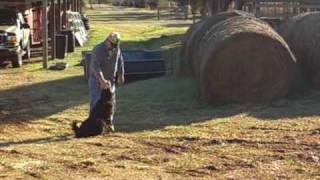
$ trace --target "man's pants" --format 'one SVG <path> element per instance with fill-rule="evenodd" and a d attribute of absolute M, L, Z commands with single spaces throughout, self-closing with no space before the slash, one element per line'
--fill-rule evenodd
<path fill-rule="evenodd" d="M 96 78 L 90 77 L 88 83 L 89 87 L 89 91 L 90 107 L 90 113 L 93 108 L 100 98 L 102 90 L 101 89 L 99 86 L 98 81 L 97 82 Z M 113 106 L 113 112 L 110 118 L 111 122 L 106 122 L 111 124 L 113 124 L 114 115 L 116 107 L 116 99 L 115 86 L 113 85 L 111 89 L 111 90 L 113 94 L 112 98 Z"/>

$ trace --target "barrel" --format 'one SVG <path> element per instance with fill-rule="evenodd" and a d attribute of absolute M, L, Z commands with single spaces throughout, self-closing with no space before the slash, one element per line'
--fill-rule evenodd
<path fill-rule="evenodd" d="M 56 58 L 59 59 L 64 59 L 67 51 L 67 46 L 68 40 L 66 35 L 62 34 L 59 34 L 59 33 L 55 35 L 56 41 Z"/>
<path fill-rule="evenodd" d="M 67 47 L 67 52 L 70 53 L 74 52 L 75 50 L 75 37 L 72 30 L 63 30 L 58 33 L 66 35 L 68 40 Z"/>

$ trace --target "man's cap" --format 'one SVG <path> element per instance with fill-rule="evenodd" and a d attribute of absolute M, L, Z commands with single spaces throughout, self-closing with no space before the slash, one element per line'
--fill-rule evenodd
<path fill-rule="evenodd" d="M 115 32 L 111 32 L 113 33 L 110 33 L 107 39 L 113 44 L 118 44 L 119 43 L 121 38 L 119 33 Z"/>

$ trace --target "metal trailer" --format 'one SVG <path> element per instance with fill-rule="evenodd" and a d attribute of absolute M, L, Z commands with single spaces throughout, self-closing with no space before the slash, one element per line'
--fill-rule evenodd
<path fill-rule="evenodd" d="M 166 74 L 166 64 L 164 59 L 162 55 L 162 50 L 123 50 L 122 52 L 124 60 L 125 74 L 125 78 L 130 81 L 131 80 L 145 79 L 149 78 L 162 76 Z M 82 54 L 83 59 L 81 64 L 84 66 L 84 75 L 86 79 L 88 79 L 89 73 L 89 68 L 91 56 L 91 51 L 83 51 Z"/>
<path fill-rule="evenodd" d="M 41 39 L 41 21 L 42 13 L 41 4 L 41 0 L 1 0 L 0 3 L 0 8 L 16 9 L 17 11 L 22 13 L 31 30 L 31 36 L 32 44 L 35 44 L 40 43 Z"/>

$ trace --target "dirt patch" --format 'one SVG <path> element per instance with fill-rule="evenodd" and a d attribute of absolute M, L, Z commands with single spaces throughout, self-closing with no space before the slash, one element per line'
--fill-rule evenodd
<path fill-rule="evenodd" d="M 3 171 L 7 170 L 7 167 L 3 166 L 5 165 L 0 164 L 0 172 L 5 172 Z M 2 176 L 0 173 L 0 179 L 1 177 L 5 177 L 7 176 Z"/>
<path fill-rule="evenodd" d="M 191 141 L 191 142 L 195 141 L 199 141 L 202 139 L 199 137 L 185 136 L 176 138 L 178 141 Z"/>
<path fill-rule="evenodd" d="M 216 161 L 209 165 L 208 165 L 194 169 L 189 169 L 184 172 L 191 176 L 195 176 L 200 177 L 204 175 L 212 175 L 216 173 L 227 172 L 235 170 L 256 168 L 255 167 L 254 164 L 243 161 L 227 158 L 218 158 L 220 159 L 216 159 Z"/>
<path fill-rule="evenodd" d="M 320 163 L 320 157 L 318 151 L 314 150 L 316 151 L 309 151 L 297 154 L 297 157 L 301 160 L 310 162 L 315 163 Z"/>
<path fill-rule="evenodd" d="M 99 147 L 104 147 L 105 145 L 103 143 L 95 142 L 87 142 L 86 144 Z"/>
<path fill-rule="evenodd" d="M 2 153 L 9 154 L 21 154 L 21 153 L 14 149 L 10 150 L 2 150 L 0 149 L 1 154 Z"/>
<path fill-rule="evenodd" d="M 172 145 L 174 144 L 167 144 L 160 142 L 149 142 L 145 141 L 141 143 L 148 146 L 149 146 L 153 148 L 158 149 L 166 153 L 170 153 L 177 154 L 188 152 L 187 151 L 190 149 L 186 146 L 176 144 Z"/>
<path fill-rule="evenodd" d="M 248 129 L 253 130 L 258 130 L 273 131 L 291 131 L 300 132 L 304 132 L 301 130 L 290 129 L 280 128 L 273 128 L 267 127 L 269 128 L 264 127 L 260 127 L 252 126 L 253 127 L 249 127 Z"/>
<path fill-rule="evenodd" d="M 320 128 L 316 129 L 315 129 L 311 131 L 311 135 L 320 135 Z M 319 138 L 320 138 L 320 137 L 319 136 Z"/>
<path fill-rule="evenodd" d="M 38 173 L 34 172 L 27 171 L 29 172 L 26 172 L 24 173 L 34 178 L 39 178 L 42 176 Z"/>
<path fill-rule="evenodd" d="M 88 172 L 94 172 L 98 173 L 100 171 L 94 166 L 96 166 L 96 162 L 89 160 L 85 160 L 75 163 L 66 162 L 65 165 L 68 168 L 74 170 L 80 170 Z"/>
<path fill-rule="evenodd" d="M 2 106 L 0 113 L 0 118 L 2 119 L 0 123 L 10 123 L 10 121 L 23 121 L 22 115 L 23 116 L 30 115 L 34 114 L 34 107 L 38 105 L 45 104 L 49 104 L 52 102 L 49 96 L 45 95 L 41 97 L 37 97 L 31 92 L 26 92 L 16 93 L 14 97 L 8 98 L 7 98 L 5 102 L 1 102 L 6 104 Z M 35 113 L 39 113 L 41 112 L 37 112 Z"/>
<path fill-rule="evenodd" d="M 209 139 L 206 141 L 202 143 L 205 145 L 213 145 L 230 144 L 234 144 L 247 145 L 251 145 L 253 146 L 261 144 L 261 145 L 278 144 L 287 144 L 287 142 L 277 141 L 269 141 L 271 142 L 265 141 L 257 141 L 248 139 L 234 138 L 226 139 L 220 138 L 222 139 Z"/>
<path fill-rule="evenodd" d="M 126 155 L 121 155 L 116 159 L 119 160 L 136 160 L 134 158 Z"/>
<path fill-rule="evenodd" d="M 201 168 L 186 170 L 186 173 L 191 176 L 202 177 L 200 176 L 206 175 L 210 175 L 211 173 L 219 171 L 219 167 L 218 169 L 217 167 L 213 165 L 210 165 L 202 167 Z"/>
<path fill-rule="evenodd" d="M 86 160 L 87 161 L 83 161 L 79 164 L 83 167 L 86 168 L 86 167 L 90 167 L 95 165 L 95 162 L 94 161 Z"/>

